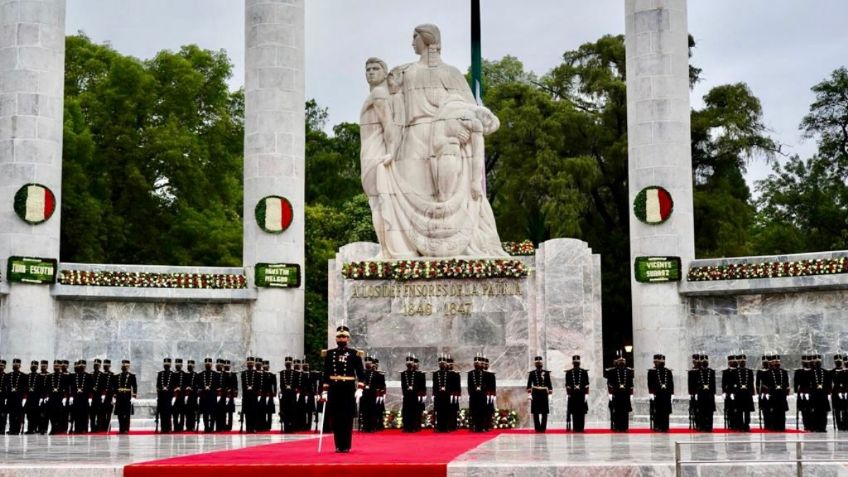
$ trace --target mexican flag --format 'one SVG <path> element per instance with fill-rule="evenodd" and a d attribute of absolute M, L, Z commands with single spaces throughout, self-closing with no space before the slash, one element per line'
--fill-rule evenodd
<path fill-rule="evenodd" d="M 44 186 L 37 184 L 27 184 L 17 191 L 15 196 L 14 207 L 17 214 L 28 223 L 35 224 L 41 223 L 49 219 L 52 215 L 55 209 L 55 196 L 49 189 Z"/>
<path fill-rule="evenodd" d="M 637 195 L 634 201 L 634 211 L 638 219 L 648 224 L 659 224 L 665 222 L 671 214 L 673 209 L 673 201 L 668 191 L 661 187 L 656 186 L 652 186 L 644 189 Z"/>
<path fill-rule="evenodd" d="M 283 197 L 275 196 L 269 196 L 260 200 L 256 207 L 256 219 L 259 226 L 267 232 L 274 233 L 280 233 L 287 229 L 291 224 L 293 216 L 293 210 L 289 201 Z"/>

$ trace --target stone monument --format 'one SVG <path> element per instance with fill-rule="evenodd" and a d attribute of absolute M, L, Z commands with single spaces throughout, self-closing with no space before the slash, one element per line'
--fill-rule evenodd
<path fill-rule="evenodd" d="M 330 306 L 327 339 L 332 342 L 336 325 L 345 324 L 351 328 L 353 345 L 379 357 L 390 388 L 399 387 L 398 376 L 408 352 L 420 358 L 422 371 L 433 371 L 438 354 L 450 354 L 460 372 L 468 371 L 476 354 L 486 354 L 498 379 L 498 406 L 518 411 L 527 422 L 526 374 L 535 355 L 544 355 L 558 387 L 552 409 L 554 421 L 565 421 L 563 374 L 573 354 L 581 354 L 595 385 L 600 385 L 602 374 L 600 283 L 600 260 L 583 241 L 559 238 L 542 244 L 534 256 L 509 257 L 500 241 L 492 209 L 483 191 L 485 136 L 498 130 L 499 121 L 489 109 L 477 104 L 464 77 L 457 68 L 442 63 L 440 32 L 435 25 L 420 25 L 413 31 L 412 44 L 419 61 L 391 68 L 376 56 L 365 60 L 365 71 L 370 90 L 360 113 L 362 186 L 367 194 L 379 243 L 356 243 L 343 246 L 328 268 Z M 397 391 L 388 392 L 388 408 L 396 408 Z"/>

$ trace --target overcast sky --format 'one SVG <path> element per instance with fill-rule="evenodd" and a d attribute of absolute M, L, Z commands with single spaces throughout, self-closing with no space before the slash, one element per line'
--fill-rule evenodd
<path fill-rule="evenodd" d="M 848 27 L 848 0 L 818 0 L 812 3 L 793 0 L 689 0 L 689 29 L 698 43 L 691 62 L 703 69 L 704 80 L 692 92 L 692 107 L 702 107 L 701 97 L 713 86 L 733 82 L 746 82 L 763 104 L 765 121 L 775 139 L 784 144 L 787 152 L 808 156 L 816 149 L 813 141 L 802 141 L 797 127 L 813 99 L 810 87 L 828 76 L 833 70 L 848 63 Z M 464 71 L 470 63 L 469 2 L 460 0 L 306 0 L 306 96 L 329 108 L 331 124 L 358 120 L 359 109 L 368 89 L 363 76 L 365 58 L 379 55 L 392 66 L 415 58 L 410 45 L 412 28 L 419 23 L 435 23 L 442 29 L 443 59 Z M 234 64 L 233 88 L 243 85 L 244 65 L 244 8 L 241 0 L 67 0 L 67 33 L 83 31 L 97 42 L 110 42 L 119 52 L 147 59 L 161 49 L 175 49 L 192 42 L 209 49 L 226 49 Z M 562 53 L 606 34 L 624 33 L 623 0 L 482 0 L 482 45 L 484 58 L 497 59 L 508 54 L 518 57 L 527 68 L 541 75 L 559 63 Z M 749 168 L 748 181 L 764 177 L 770 168 L 761 162 L 753 162 Z"/>

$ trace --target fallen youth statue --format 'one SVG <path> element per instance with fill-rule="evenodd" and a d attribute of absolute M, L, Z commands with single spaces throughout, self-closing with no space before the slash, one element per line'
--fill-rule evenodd
<path fill-rule="evenodd" d="M 500 123 L 491 111 L 477 104 L 464 77 L 458 69 L 441 61 L 440 31 L 435 25 L 421 25 L 415 28 L 412 45 L 420 61 L 389 69 L 385 62 L 377 58 L 366 60 L 366 77 L 371 89 L 363 105 L 360 118 L 361 149 L 360 154 L 362 183 L 372 212 L 373 223 L 381 248 L 379 259 L 404 259 L 420 257 L 466 257 L 483 258 L 508 256 L 502 248 L 491 207 L 483 191 L 484 165 L 484 136 L 497 130 Z"/>

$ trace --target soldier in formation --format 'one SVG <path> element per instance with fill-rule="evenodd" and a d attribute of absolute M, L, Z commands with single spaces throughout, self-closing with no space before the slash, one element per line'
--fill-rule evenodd
<path fill-rule="evenodd" d="M 656 353 L 653 357 L 654 363 L 654 368 L 648 370 L 647 377 L 647 382 L 649 393 L 649 401 L 652 429 L 659 432 L 668 432 L 674 392 L 674 380 L 672 370 L 666 368 L 665 363 L 665 355 Z"/>
<path fill-rule="evenodd" d="M 588 401 L 590 386 L 588 371 L 581 367 L 581 359 L 580 355 L 572 355 L 572 368 L 566 371 L 565 376 L 565 387 L 567 395 L 566 416 L 566 423 L 567 429 L 580 433 L 584 432 L 585 421 L 585 417 L 588 411 Z"/>
<path fill-rule="evenodd" d="M 531 413 L 533 417 L 534 428 L 536 433 L 544 433 L 547 428 L 547 421 L 550 410 L 549 403 L 549 397 L 553 392 L 553 387 L 549 370 L 544 369 L 544 362 L 542 356 L 535 356 L 534 361 L 535 369 L 528 372 L 527 387 L 528 398 L 531 403 Z"/>
<path fill-rule="evenodd" d="M 349 347 L 350 331 L 347 326 L 339 326 L 336 330 L 336 348 L 322 351 L 324 362 L 322 399 L 325 403 L 326 417 L 330 419 L 330 426 L 333 430 L 335 447 L 337 452 L 346 453 L 350 450 L 352 443 L 353 420 L 356 413 L 356 399 L 362 395 L 364 369 L 362 359 L 365 354 Z"/>
<path fill-rule="evenodd" d="M 634 383 L 634 374 L 632 368 L 627 367 L 623 352 L 618 351 L 617 356 L 614 362 L 614 366 L 605 370 L 605 377 L 607 381 L 609 404 L 611 420 L 611 430 L 618 432 L 626 432 L 629 428 L 629 414 L 632 410 L 631 398 L 633 393 Z"/>

